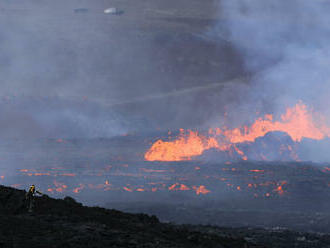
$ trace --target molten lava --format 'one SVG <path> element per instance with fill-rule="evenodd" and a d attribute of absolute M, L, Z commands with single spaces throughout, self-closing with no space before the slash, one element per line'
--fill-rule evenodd
<path fill-rule="evenodd" d="M 200 187 L 193 186 L 193 188 L 196 192 L 197 195 L 203 194 L 207 194 L 210 193 L 210 190 L 206 189 L 207 188 L 203 185 L 198 186 Z"/>
<path fill-rule="evenodd" d="M 218 148 L 219 146 L 218 142 L 213 138 L 207 138 L 203 136 L 198 134 L 198 132 L 194 132 L 188 129 L 188 134 L 186 135 L 184 130 L 180 128 L 180 135 L 175 141 L 165 142 L 161 140 L 156 141 L 151 148 L 145 155 L 145 159 L 151 161 L 157 160 L 162 161 L 171 161 L 190 160 L 192 156 L 197 156 L 202 154 L 206 150 L 212 148 Z"/>
<path fill-rule="evenodd" d="M 307 106 L 300 102 L 293 107 L 287 109 L 285 114 L 282 115 L 280 121 L 274 121 L 273 115 L 268 114 L 261 118 L 256 119 L 251 126 L 245 126 L 238 128 L 231 129 L 223 128 L 210 129 L 207 137 L 195 131 L 181 129 L 177 138 L 169 141 L 157 140 L 145 154 L 144 158 L 148 161 L 174 161 L 191 160 L 193 157 L 201 155 L 206 150 L 213 148 L 223 151 L 226 151 L 232 154 L 234 150 L 243 160 L 248 160 L 247 156 L 235 144 L 247 142 L 254 142 L 257 138 L 265 136 L 268 132 L 278 131 L 285 132 L 296 142 L 300 142 L 304 138 L 319 140 L 330 136 L 330 128 L 319 121 L 314 121 L 312 113 L 308 112 Z M 293 148 L 288 147 L 289 151 Z"/>

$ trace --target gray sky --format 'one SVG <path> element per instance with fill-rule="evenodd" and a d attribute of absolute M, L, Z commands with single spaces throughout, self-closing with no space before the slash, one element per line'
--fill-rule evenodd
<path fill-rule="evenodd" d="M 215 105 L 216 94 L 222 90 L 221 85 L 235 78 L 239 78 L 244 72 L 240 58 L 228 42 L 222 39 L 212 40 L 207 37 L 206 31 L 214 26 L 217 15 L 216 3 L 210 0 L 203 5 L 196 1 L 190 1 L 189 8 L 183 8 L 188 2 L 184 0 L 175 3 L 170 1 L 166 4 L 162 1 L 145 2 L 134 6 L 128 1 L 97 2 L 93 1 L 2 1 L 2 8 L 0 12 L 0 36 L 1 94 L 3 103 L 0 109 L 0 137 L 108 137 L 134 131 L 143 132 L 157 129 L 175 129 L 186 126 L 196 127 L 204 125 L 215 111 L 219 111 Z M 103 10 L 113 6 L 125 11 L 121 16 L 104 15 Z M 88 8 L 87 13 L 74 13 L 74 8 Z"/>

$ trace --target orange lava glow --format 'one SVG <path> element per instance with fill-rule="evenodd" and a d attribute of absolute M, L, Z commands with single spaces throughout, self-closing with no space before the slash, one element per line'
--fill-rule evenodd
<path fill-rule="evenodd" d="M 174 191 L 172 190 L 179 191 L 186 191 L 191 189 L 187 186 L 183 184 L 176 183 L 167 188 L 171 191 Z"/>
<path fill-rule="evenodd" d="M 206 189 L 206 187 L 202 185 L 198 186 L 200 187 L 193 186 L 193 188 L 196 192 L 197 195 L 203 194 L 207 194 L 210 193 L 210 190 Z"/>
<path fill-rule="evenodd" d="M 84 187 L 84 185 L 82 184 L 80 184 L 79 187 L 78 187 L 74 189 L 73 190 L 74 193 L 79 193 Z"/>
<path fill-rule="evenodd" d="M 68 186 L 60 182 L 57 182 L 55 179 L 53 182 L 56 188 L 55 187 L 55 191 L 60 192 L 62 192 L 68 188 Z"/>
<path fill-rule="evenodd" d="M 217 141 L 213 138 L 207 138 L 198 134 L 198 132 L 194 132 L 188 129 L 188 134 L 186 135 L 184 130 L 181 128 L 179 137 L 173 141 L 165 142 L 161 140 L 156 141 L 145 155 L 145 159 L 149 161 L 156 161 L 154 160 L 163 161 L 171 161 L 190 160 L 192 156 L 197 156 L 202 154 L 206 150 L 211 148 L 215 148 L 219 146 Z"/>
<path fill-rule="evenodd" d="M 74 177 L 77 175 L 74 173 L 64 173 L 59 175 L 64 176 Z"/>
<path fill-rule="evenodd" d="M 123 187 L 124 190 L 130 192 L 134 191 L 133 190 L 127 187 Z"/>
<path fill-rule="evenodd" d="M 206 150 L 213 148 L 223 151 L 235 152 L 244 160 L 248 159 L 244 152 L 237 148 L 236 144 L 246 142 L 254 142 L 257 138 L 262 137 L 269 132 L 276 131 L 286 132 L 295 142 L 299 142 L 304 138 L 319 140 L 330 136 L 330 127 L 324 125 L 321 117 L 318 122 L 314 120 L 312 112 L 308 111 L 307 106 L 300 102 L 293 107 L 287 108 L 286 113 L 282 115 L 279 121 L 275 121 L 273 115 L 268 114 L 255 120 L 250 126 L 245 126 L 237 128 L 229 129 L 225 127 L 221 128 L 210 129 L 207 136 L 202 135 L 196 131 L 181 129 L 179 135 L 173 140 L 165 141 L 161 140 L 157 140 L 144 155 L 145 160 L 150 161 L 174 161 L 191 160 L 193 157 L 201 155 Z M 288 147 L 289 150 L 293 148 Z"/>
<path fill-rule="evenodd" d="M 248 170 L 251 172 L 263 173 L 265 171 L 263 170 L 256 169 L 252 170 Z"/>
<path fill-rule="evenodd" d="M 282 181 L 274 191 L 278 193 L 279 195 L 283 195 L 284 194 L 283 185 L 287 184 L 286 183 L 286 181 L 283 181 L 283 183 Z"/>
<path fill-rule="evenodd" d="M 44 176 L 47 175 L 45 176 L 50 176 L 50 173 L 34 173 L 35 176 Z"/>

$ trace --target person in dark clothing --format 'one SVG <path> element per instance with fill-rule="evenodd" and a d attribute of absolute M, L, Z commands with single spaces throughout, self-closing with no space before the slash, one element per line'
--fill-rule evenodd
<path fill-rule="evenodd" d="M 31 185 L 28 191 L 25 196 L 26 200 L 27 200 L 27 204 L 28 212 L 33 212 L 35 203 L 35 196 L 36 194 L 43 195 L 43 194 L 35 189 L 35 185 Z"/>

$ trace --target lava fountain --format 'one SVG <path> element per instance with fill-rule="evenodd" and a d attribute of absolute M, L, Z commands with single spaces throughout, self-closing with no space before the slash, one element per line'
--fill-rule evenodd
<path fill-rule="evenodd" d="M 249 142 L 253 142 L 258 138 L 265 136 L 267 133 L 277 131 L 284 132 L 288 134 L 294 142 L 299 142 L 304 138 L 308 138 L 316 140 L 320 140 L 330 136 L 330 128 L 325 123 L 324 118 L 314 118 L 316 115 L 308 109 L 306 105 L 299 101 L 295 106 L 287 108 L 285 113 L 281 115 L 280 120 L 274 120 L 273 114 L 268 114 L 262 117 L 257 118 L 250 126 L 246 126 L 230 129 L 226 127 L 210 129 L 207 135 L 203 135 L 196 131 L 180 129 L 180 134 L 174 140 L 164 141 L 160 139 L 156 141 L 144 155 L 145 160 L 150 161 L 175 161 L 190 160 L 203 154 L 203 152 L 212 148 L 231 153 L 234 150 L 244 160 L 248 159 L 244 152 L 239 149 L 236 144 Z"/>

